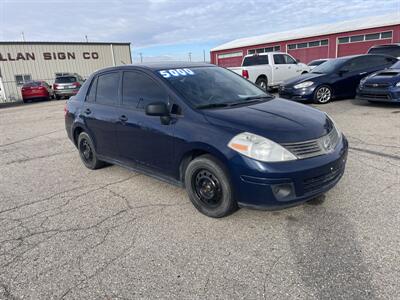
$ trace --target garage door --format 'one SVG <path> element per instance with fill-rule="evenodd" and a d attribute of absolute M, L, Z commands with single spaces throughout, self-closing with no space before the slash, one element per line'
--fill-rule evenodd
<path fill-rule="evenodd" d="M 235 51 L 237 52 L 233 52 L 220 54 L 217 55 L 217 65 L 221 66 L 222 67 L 237 67 L 241 66 L 243 57 L 243 52 L 241 51 Z"/>

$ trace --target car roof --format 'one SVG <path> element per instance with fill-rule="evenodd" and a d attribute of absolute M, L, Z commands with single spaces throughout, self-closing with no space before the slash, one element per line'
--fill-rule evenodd
<path fill-rule="evenodd" d="M 370 48 L 370 49 L 373 48 L 384 48 L 391 47 L 395 46 L 400 47 L 400 43 L 392 43 L 394 44 L 389 44 L 375 45 Z"/>
<path fill-rule="evenodd" d="M 97 70 L 95 74 L 102 72 L 115 70 L 119 70 L 140 69 L 154 71 L 168 69 L 192 68 L 197 67 L 217 67 L 216 65 L 208 63 L 198 62 L 190 62 L 173 61 L 169 62 L 161 62 L 147 63 L 133 64 L 110 67 Z"/>

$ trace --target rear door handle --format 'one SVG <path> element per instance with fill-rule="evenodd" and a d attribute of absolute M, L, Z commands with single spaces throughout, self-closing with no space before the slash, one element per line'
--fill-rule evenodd
<path fill-rule="evenodd" d="M 88 108 L 83 112 L 88 115 L 91 114 L 91 110 Z"/>
<path fill-rule="evenodd" d="M 121 115 L 119 118 L 119 119 L 121 122 L 125 122 L 129 120 L 128 119 L 125 115 Z"/>

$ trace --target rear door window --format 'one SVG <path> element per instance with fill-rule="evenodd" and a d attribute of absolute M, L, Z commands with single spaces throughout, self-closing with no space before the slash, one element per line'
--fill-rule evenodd
<path fill-rule="evenodd" d="M 273 55 L 274 61 L 274 63 L 277 64 L 286 64 L 286 62 L 285 58 L 283 54 L 275 54 Z"/>
<path fill-rule="evenodd" d="M 112 105 L 116 105 L 118 102 L 120 75 L 119 71 L 98 76 L 97 83 L 96 99 L 96 103 L 101 104 Z"/>
<path fill-rule="evenodd" d="M 255 55 L 257 56 L 253 56 L 245 57 L 245 58 L 243 62 L 243 66 L 263 65 L 268 64 L 269 64 L 268 55 Z"/>
<path fill-rule="evenodd" d="M 122 105 L 134 108 L 144 109 L 147 104 L 154 102 L 167 102 L 168 97 L 165 89 L 161 86 L 154 80 L 145 74 L 141 72 L 135 71 L 129 71 L 123 73 L 122 100 Z"/>

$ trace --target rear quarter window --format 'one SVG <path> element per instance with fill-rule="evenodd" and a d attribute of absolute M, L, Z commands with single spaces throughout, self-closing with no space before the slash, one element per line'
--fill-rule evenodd
<path fill-rule="evenodd" d="M 260 55 L 256 56 L 252 56 L 246 57 L 245 58 L 243 62 L 243 66 L 245 67 L 246 66 L 263 65 L 269 64 L 268 56 L 266 55 Z"/>

